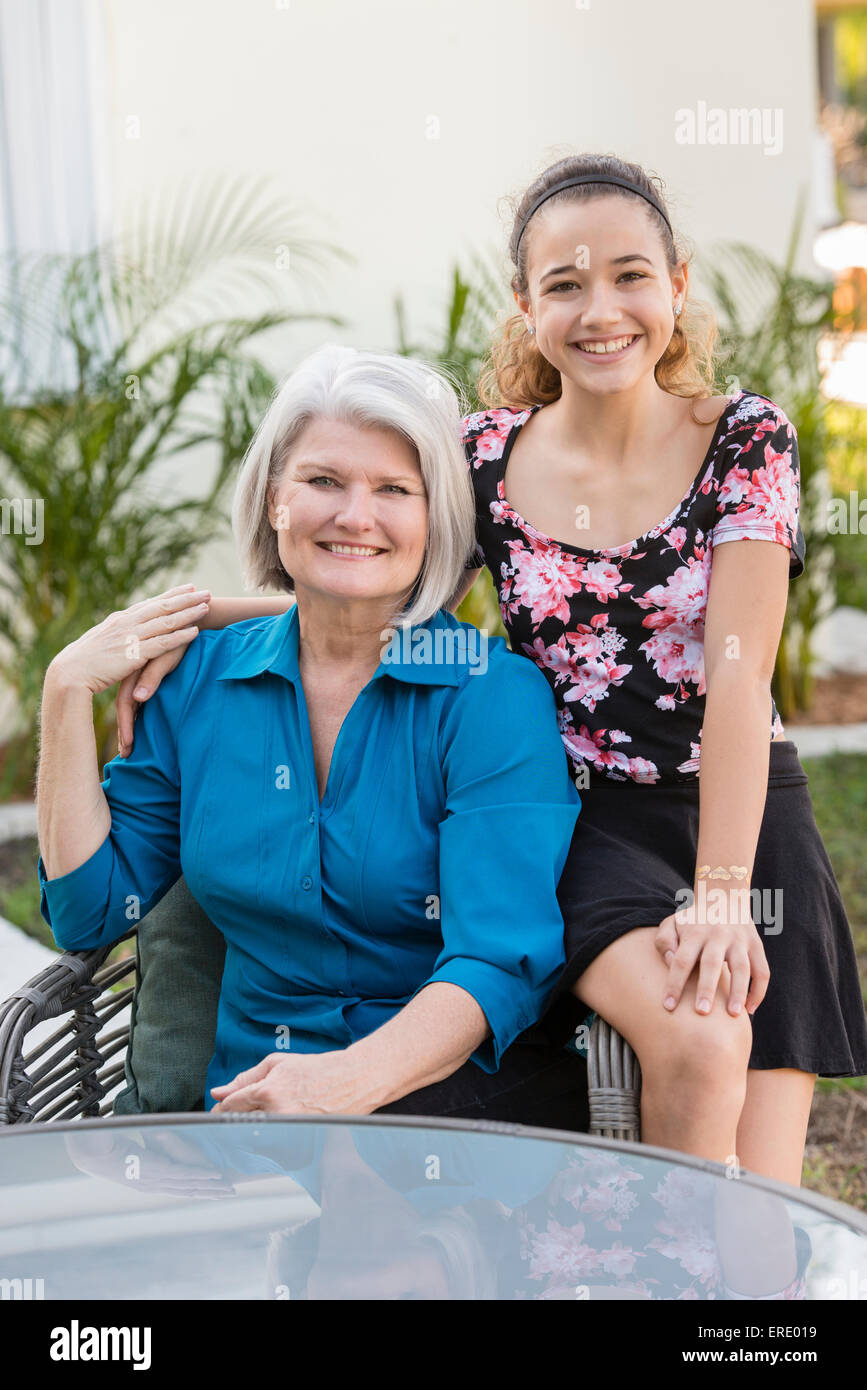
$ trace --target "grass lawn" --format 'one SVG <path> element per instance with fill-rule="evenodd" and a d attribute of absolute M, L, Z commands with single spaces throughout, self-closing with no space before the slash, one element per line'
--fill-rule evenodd
<path fill-rule="evenodd" d="M 867 808 L 867 755 L 838 754 L 824 758 L 802 760 L 809 777 L 816 819 L 841 889 L 853 934 L 861 975 L 862 992 L 867 1000 Z M 819 1079 L 813 1104 L 804 1169 L 804 1186 L 867 1210 L 867 1077 L 839 1080 Z M 38 849 L 35 837 L 0 845 L 0 914 L 49 947 L 55 943 L 39 911 L 39 894 L 35 871 Z M 130 955 L 129 943 L 122 944 L 113 955 Z"/>
<path fill-rule="evenodd" d="M 842 893 L 853 935 L 860 971 L 862 994 L 867 1001 L 867 854 L 864 847 L 867 836 L 867 755 L 840 754 L 802 761 L 808 775 L 816 819 Z M 803 1185 L 867 1211 L 867 1078 L 818 1079 L 808 1135 L 803 1177 Z"/>

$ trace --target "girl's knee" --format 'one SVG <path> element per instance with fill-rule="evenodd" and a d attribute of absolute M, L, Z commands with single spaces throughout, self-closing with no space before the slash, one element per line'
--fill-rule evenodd
<path fill-rule="evenodd" d="M 694 970 L 673 1013 L 663 1007 L 668 970 L 654 944 L 657 927 L 633 928 L 602 951 L 573 987 L 575 995 L 622 1033 L 636 1053 L 644 1075 L 653 1080 L 677 1079 L 679 1084 L 694 1083 L 736 1090 L 746 1085 L 746 1074 L 752 1047 L 752 1023 L 745 1011 L 733 1017 L 726 1010 L 731 975 L 725 965 L 710 1015 L 700 1015 L 694 1010 L 699 967 Z"/>
<path fill-rule="evenodd" d="M 679 1083 L 688 1082 L 704 1084 L 710 1087 L 745 1089 L 752 1044 L 752 1029 L 748 1014 L 731 1016 L 726 1011 L 724 1002 L 718 994 L 712 1013 L 706 1016 L 695 1013 L 692 1000 L 683 997 L 674 1012 L 669 1013 L 660 1007 L 661 1019 L 646 1041 L 643 1062 L 639 1053 L 642 1070 L 648 1077 L 663 1075 Z"/>

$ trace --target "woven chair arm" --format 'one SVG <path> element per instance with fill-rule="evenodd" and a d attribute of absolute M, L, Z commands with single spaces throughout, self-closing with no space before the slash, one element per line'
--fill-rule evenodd
<path fill-rule="evenodd" d="M 641 1074 L 637 1058 L 626 1040 L 608 1023 L 597 1014 L 591 1026 L 588 1051 L 589 1133 L 634 1142 L 640 1140 L 640 1100 Z"/>
<path fill-rule="evenodd" d="M 111 988 L 135 967 L 135 957 L 104 964 L 119 942 L 135 938 L 137 928 L 133 928 L 118 941 L 92 950 L 63 953 L 0 1004 L 0 1125 L 99 1112 L 98 1102 L 111 1090 L 99 1068 L 128 1043 L 128 1026 L 106 1032 L 106 1024 L 130 1002 L 133 990 L 116 991 Z M 24 1055 L 27 1034 L 38 1025 L 53 1018 L 64 1019 L 59 1028 Z M 116 1062 L 109 1073 L 118 1080 Z M 41 1113 L 55 1101 L 54 1109 Z"/>

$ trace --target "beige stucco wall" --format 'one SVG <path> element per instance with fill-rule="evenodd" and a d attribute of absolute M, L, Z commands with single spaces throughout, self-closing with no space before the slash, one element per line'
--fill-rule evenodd
<path fill-rule="evenodd" d="M 441 324 L 451 263 L 474 248 L 499 252 L 506 223 L 497 200 L 514 193 L 546 162 L 581 149 L 617 152 L 662 174 L 685 232 L 700 246 L 715 237 L 746 240 L 780 256 L 786 245 L 799 189 L 810 182 L 814 132 L 814 21 L 811 0 L 732 0 L 722 8 L 686 0 L 594 0 L 578 4 L 562 0 L 365 0 L 152 0 L 144 7 L 125 0 L 105 0 L 114 205 L 157 195 L 165 180 L 205 170 L 269 174 L 309 213 L 310 225 L 354 255 L 356 264 L 337 267 L 307 303 L 346 317 L 352 325 L 336 335 L 355 345 L 390 351 L 396 344 L 392 297 L 404 294 L 412 330 L 419 336 Z M 677 111 L 699 112 L 704 108 L 764 107 L 780 149 L 768 154 L 761 145 L 679 143 Z M 239 587 L 230 541 L 196 564 L 196 576 L 222 593 Z M 294 330 L 272 346 L 272 364 L 284 370 L 331 334 L 313 326 Z"/>

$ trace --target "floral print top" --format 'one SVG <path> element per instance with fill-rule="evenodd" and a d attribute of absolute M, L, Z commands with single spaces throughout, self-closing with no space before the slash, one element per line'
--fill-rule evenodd
<path fill-rule="evenodd" d="M 796 431 L 782 410 L 766 397 L 742 389 L 730 399 L 692 485 L 672 512 L 644 535 L 615 548 L 593 550 L 548 538 L 520 516 L 506 501 L 504 482 L 509 453 L 521 427 L 541 406 L 490 409 L 466 416 L 462 434 L 476 500 L 478 545 L 470 565 L 488 565 L 497 590 L 500 610 L 513 650 L 534 659 L 553 687 L 562 739 L 580 787 L 630 780 L 642 784 L 694 782 L 698 777 L 705 692 L 703 637 L 713 546 L 739 539 L 774 540 L 790 549 L 790 579 L 804 572 L 805 541 L 799 525 L 799 464 Z M 776 708 L 772 704 L 770 738 L 784 730 Z"/>

